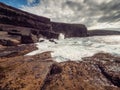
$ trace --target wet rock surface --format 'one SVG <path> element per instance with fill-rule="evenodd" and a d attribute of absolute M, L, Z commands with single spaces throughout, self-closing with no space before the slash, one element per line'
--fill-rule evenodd
<path fill-rule="evenodd" d="M 34 56 L 19 56 L 15 57 L 5 58 L 0 59 L 0 79 L 1 77 L 0 84 L 0 89 L 3 90 L 16 90 L 14 89 L 21 90 L 68 90 L 66 89 L 71 90 L 119 90 L 120 88 L 120 62 L 120 57 L 116 57 L 109 54 L 100 53 L 95 55 L 91 57 L 84 58 L 83 61 L 77 62 L 70 61 L 58 63 L 53 61 L 50 54 L 51 52 L 48 51 Z"/>
<path fill-rule="evenodd" d="M 0 90 L 120 90 L 120 57 L 113 56 L 107 53 L 99 53 L 91 57 L 89 57 L 83 58 L 83 61 L 77 62 L 70 61 L 64 62 L 59 63 L 55 62 L 51 56 L 51 51 L 44 52 L 37 55 L 31 56 L 26 56 L 26 54 L 32 51 L 37 49 L 35 45 L 29 43 L 33 43 L 38 42 L 39 37 L 49 38 L 50 42 L 52 42 L 56 43 L 55 41 L 50 38 L 58 38 L 59 34 L 61 33 L 65 34 L 65 37 L 77 37 L 86 36 L 87 34 L 87 30 L 85 26 L 80 24 L 68 24 L 51 22 L 49 18 L 42 17 L 31 14 L 14 8 L 1 3 L 0 4 Z"/>
<path fill-rule="evenodd" d="M 29 57 L 17 56 L 18 57 L 14 57 L 8 58 L 0 59 L 0 79 L 1 77 L 0 82 L 0 90 L 40 90 L 42 86 L 44 83 L 44 81 L 51 68 L 51 66 L 53 62 L 53 60 L 52 62 L 50 58 L 49 61 L 46 62 L 41 60 L 44 59 L 45 61 L 45 58 L 39 57 L 38 59 L 38 56 Z"/>
<path fill-rule="evenodd" d="M 116 63 L 116 60 L 120 61 L 120 57 L 115 57 L 109 54 L 106 54 L 100 53 L 93 56 L 94 57 L 84 58 L 84 61 L 78 62 L 70 62 L 72 61 L 64 62 L 60 63 L 55 66 L 61 67 L 61 72 L 53 74 L 49 74 L 46 80 L 44 85 L 43 86 L 42 90 L 119 90 L 120 88 L 120 82 L 119 84 L 120 78 L 120 63 Z"/>
<path fill-rule="evenodd" d="M 11 57 L 20 56 L 24 55 L 34 50 L 38 50 L 37 49 L 36 45 L 32 44 L 28 44 L 30 45 L 25 45 L 11 46 L 7 47 L 3 46 L 1 46 L 0 51 L 0 58 L 7 58 Z"/>

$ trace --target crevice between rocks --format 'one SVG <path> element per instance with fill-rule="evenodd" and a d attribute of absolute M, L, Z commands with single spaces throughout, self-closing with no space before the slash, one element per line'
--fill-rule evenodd
<path fill-rule="evenodd" d="M 101 72 L 105 77 L 108 81 L 109 81 L 115 86 L 120 87 L 120 78 L 119 77 L 115 77 L 107 73 L 103 67 L 99 65 L 97 65 Z"/>
<path fill-rule="evenodd" d="M 50 67 L 50 70 L 46 76 L 46 77 L 42 86 L 40 90 L 45 90 L 47 84 L 48 85 L 49 84 L 51 80 L 50 76 L 53 75 L 58 74 L 62 72 L 62 68 L 56 64 L 52 64 Z"/>

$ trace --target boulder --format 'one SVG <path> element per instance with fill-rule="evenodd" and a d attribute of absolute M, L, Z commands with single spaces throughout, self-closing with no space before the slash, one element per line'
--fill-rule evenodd
<path fill-rule="evenodd" d="M 21 37 L 17 35 L 9 35 L 7 31 L 0 31 L 0 45 L 9 46 L 15 46 L 21 43 Z"/>
<path fill-rule="evenodd" d="M 40 33 L 40 35 L 44 36 L 48 39 L 58 39 L 59 35 L 59 34 L 52 31 L 51 32 L 49 31 L 39 31 Z"/>
<path fill-rule="evenodd" d="M 37 36 L 36 36 L 32 34 L 28 35 L 21 35 L 21 43 L 26 44 L 34 43 L 38 42 L 38 40 Z"/>
<path fill-rule="evenodd" d="M 0 44 L 6 46 L 15 46 L 20 44 L 20 41 L 16 40 L 17 39 L 8 38 L 4 37 L 6 38 L 0 38 Z"/>
<path fill-rule="evenodd" d="M 28 45 L 24 45 L 12 46 L 0 48 L 0 58 L 7 58 L 11 57 L 22 56 L 32 51 L 37 49 L 37 47 L 35 45 L 31 44 L 26 44 Z"/>

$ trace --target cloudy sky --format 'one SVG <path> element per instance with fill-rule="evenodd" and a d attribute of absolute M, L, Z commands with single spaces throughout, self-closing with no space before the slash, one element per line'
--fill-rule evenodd
<path fill-rule="evenodd" d="M 52 21 L 66 22 L 69 23 L 80 23 L 84 24 L 90 29 L 110 28 L 120 28 L 120 0 L 0 0 L 0 2 L 4 2 L 8 4 L 21 9 L 28 12 L 42 16 L 45 16 L 51 18 Z"/>

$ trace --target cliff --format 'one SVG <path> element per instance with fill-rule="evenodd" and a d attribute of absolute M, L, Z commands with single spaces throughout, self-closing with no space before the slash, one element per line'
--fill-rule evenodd
<path fill-rule="evenodd" d="M 66 36 L 65 37 L 69 38 L 70 37 L 83 37 L 87 36 L 87 29 L 85 25 L 81 24 L 72 24 L 64 23 L 56 22 L 52 22 L 52 30 L 58 33 L 62 33 Z"/>
<path fill-rule="evenodd" d="M 49 39 L 52 38 L 58 38 L 60 32 L 61 33 L 65 34 L 66 37 L 77 37 L 86 36 L 87 32 L 87 30 L 85 26 L 83 25 L 78 24 L 78 25 L 58 23 L 55 23 L 51 22 L 49 18 L 44 17 L 35 15 L 18 9 L 12 7 L 4 4 L 2 3 L 0 3 L 0 33 L 6 32 L 6 34 L 1 36 L 0 37 L 0 43 L 5 45 L 9 45 L 9 44 L 5 44 L 9 42 L 8 41 L 12 43 L 12 41 L 16 40 L 16 36 L 17 38 L 17 42 L 22 43 L 33 43 L 37 42 L 40 37 L 44 37 Z M 4 43 L 5 41 L 6 43 Z M 61 25 L 58 25 L 59 24 Z M 13 38 L 10 38 L 11 37 Z M 12 45 L 14 44 L 11 44 Z"/>
<path fill-rule="evenodd" d="M 88 33 L 89 36 L 99 36 L 112 35 L 120 35 L 120 31 L 117 31 L 113 29 L 114 30 L 106 30 L 102 29 L 104 30 L 97 29 L 95 30 L 89 30 Z"/>
<path fill-rule="evenodd" d="M 10 6 L 8 6 L 2 3 L 0 3 L 0 32 L 1 34 L 6 32 L 6 34 L 1 36 L 0 37 L 0 44 L 7 45 L 9 45 L 9 41 L 10 42 L 14 43 L 11 41 L 18 40 L 16 41 L 20 43 L 25 43 L 25 44 L 29 43 L 33 43 L 37 42 L 40 37 L 53 38 L 57 38 L 58 36 L 58 34 L 52 31 L 51 26 L 51 24 L 50 19 L 45 17 L 39 16 L 25 12 L 18 9 L 14 8 Z M 11 45 L 13 45 L 12 43 Z M 17 36 L 17 39 L 16 38 Z"/>
<path fill-rule="evenodd" d="M 60 62 L 62 63 L 55 62 L 51 56 L 51 52 L 49 51 L 45 52 L 32 56 L 26 56 L 28 53 L 33 51 L 37 49 L 35 44 L 29 44 L 37 42 L 40 37 L 44 37 L 49 39 L 54 38 L 58 38 L 59 34 L 61 33 L 65 34 L 65 37 L 77 37 L 86 36 L 87 34 L 87 30 L 85 26 L 80 24 L 70 24 L 51 22 L 49 18 L 42 17 L 31 14 L 14 8 L 1 3 L 0 4 L 0 90 L 99 90 L 120 90 L 120 57 L 114 56 L 110 54 L 106 53 L 99 53 L 91 57 L 87 57 L 78 62 L 66 61 L 68 62 Z M 55 40 L 51 40 L 52 43 Z"/>

